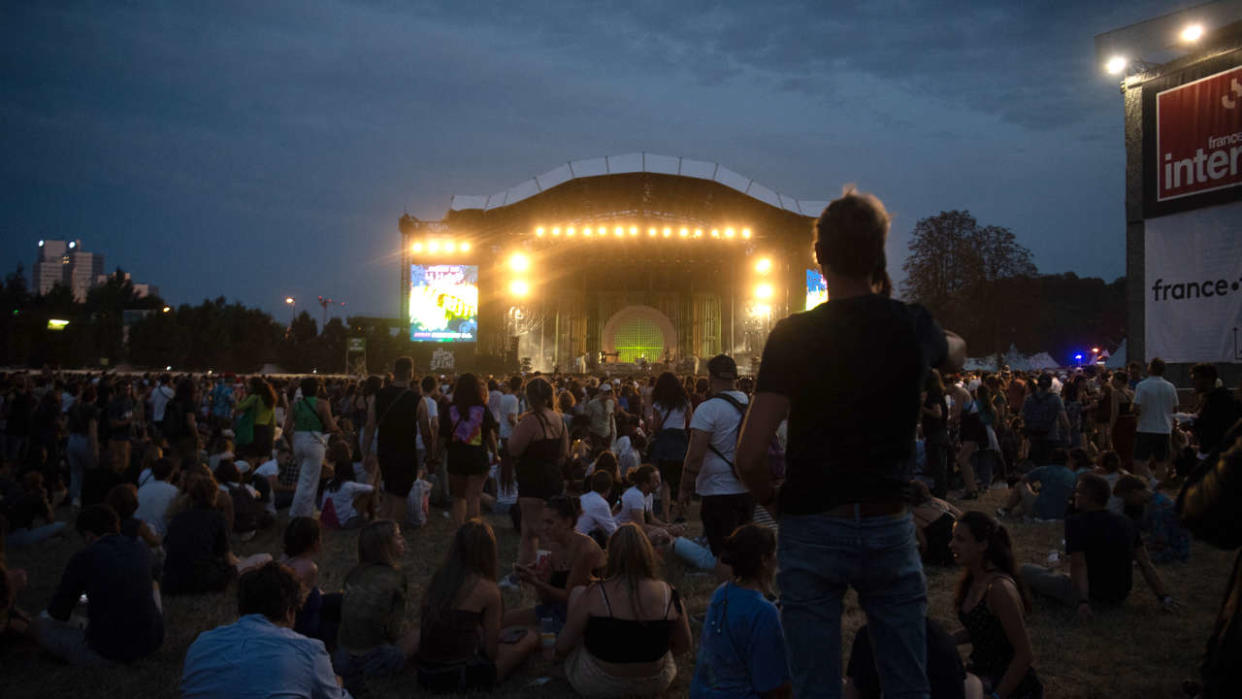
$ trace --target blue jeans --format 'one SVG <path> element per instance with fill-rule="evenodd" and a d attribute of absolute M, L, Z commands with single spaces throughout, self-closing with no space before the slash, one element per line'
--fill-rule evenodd
<path fill-rule="evenodd" d="M 795 697 L 842 697 L 842 600 L 848 587 L 854 587 L 866 616 L 885 698 L 929 698 L 930 689 L 926 672 L 926 582 L 917 546 L 912 515 L 871 517 L 832 517 L 825 515 L 784 515 L 780 521 L 779 554 L 782 621 Z"/>

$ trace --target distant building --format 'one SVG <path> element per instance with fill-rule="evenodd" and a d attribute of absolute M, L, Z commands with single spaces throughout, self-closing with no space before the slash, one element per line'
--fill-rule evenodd
<path fill-rule="evenodd" d="M 46 295 L 58 283 L 65 284 L 66 268 L 70 263 L 67 253 L 68 245 L 66 241 L 58 240 L 40 240 L 37 258 L 33 268 L 33 284 L 35 292 L 39 295 Z"/>
<path fill-rule="evenodd" d="M 69 253 L 70 262 L 68 266 L 66 283 L 72 290 L 75 300 L 79 302 L 85 301 L 88 291 L 96 284 L 96 280 L 103 274 L 104 266 L 104 255 L 81 251 L 80 246 L 74 246 L 79 249 L 74 250 Z"/>
<path fill-rule="evenodd" d="M 135 295 L 140 298 L 145 298 L 151 296 L 158 296 L 160 288 L 156 285 L 134 282 L 130 273 L 124 272 L 123 278 L 130 281 Z M 96 279 L 96 285 L 105 285 L 112 275 L 106 274 L 101 274 Z"/>
<path fill-rule="evenodd" d="M 80 240 L 39 240 L 38 253 L 33 269 L 33 287 L 37 294 L 46 295 L 59 283 L 71 290 L 76 301 L 83 302 L 91 288 L 106 283 L 109 276 L 104 271 L 105 264 L 104 255 L 85 251 Z M 135 293 L 140 297 L 158 295 L 158 286 L 133 282 L 129 274 L 125 272 L 124 277 L 132 282 Z"/>

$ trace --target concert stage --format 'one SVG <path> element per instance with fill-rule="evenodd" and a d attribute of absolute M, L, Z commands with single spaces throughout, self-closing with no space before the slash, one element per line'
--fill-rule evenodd
<path fill-rule="evenodd" d="M 405 215 L 400 221 L 404 255 L 402 289 L 411 340 L 464 344 L 455 353 L 530 358 L 533 369 L 585 370 L 600 363 L 635 365 L 670 363 L 678 365 L 724 352 L 734 355 L 743 366 L 759 353 L 773 322 L 822 299 L 812 255 L 813 222 L 827 203 L 796 201 L 714 163 L 649 154 L 634 154 L 572 162 L 492 196 L 455 196 L 443 221 L 424 222 Z"/>

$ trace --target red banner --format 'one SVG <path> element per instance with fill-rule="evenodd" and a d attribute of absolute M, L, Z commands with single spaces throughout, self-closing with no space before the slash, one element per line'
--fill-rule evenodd
<path fill-rule="evenodd" d="M 1242 184 L 1242 67 L 1226 71 L 1158 93 L 1156 98 L 1157 140 L 1157 201 L 1165 201 L 1235 186 Z"/>

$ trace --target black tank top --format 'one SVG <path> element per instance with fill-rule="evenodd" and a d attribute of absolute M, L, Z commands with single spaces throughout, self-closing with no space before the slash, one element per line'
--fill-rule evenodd
<path fill-rule="evenodd" d="M 655 662 L 664 656 L 669 650 L 674 620 L 667 618 L 670 610 L 676 607 L 681 614 L 682 608 L 679 594 L 675 588 L 671 588 L 671 593 L 662 618 L 654 620 L 620 619 L 614 616 L 603 583 L 599 587 L 610 616 L 591 616 L 588 620 L 583 639 L 586 649 L 595 657 L 606 662 L 621 663 Z"/>
<path fill-rule="evenodd" d="M 536 413 L 536 418 L 540 421 L 542 428 L 541 437 L 529 442 L 525 450 L 518 458 L 518 467 L 524 471 L 531 469 L 543 467 L 554 467 L 559 469 L 563 458 L 562 445 L 562 433 L 552 438 L 547 438 L 548 426 L 541 414 Z"/>
<path fill-rule="evenodd" d="M 408 465 L 416 458 L 417 412 L 421 393 L 408 387 L 388 386 L 377 392 L 375 400 L 375 408 L 378 442 L 377 456 L 381 465 L 390 466 Z"/>

